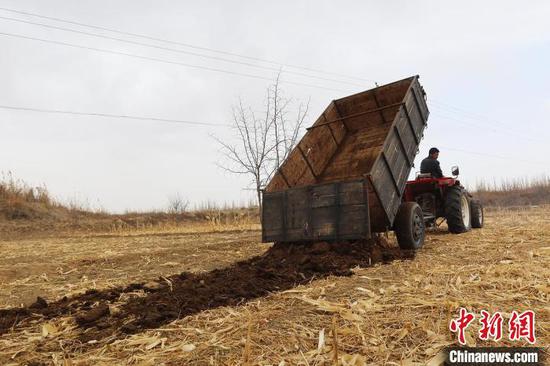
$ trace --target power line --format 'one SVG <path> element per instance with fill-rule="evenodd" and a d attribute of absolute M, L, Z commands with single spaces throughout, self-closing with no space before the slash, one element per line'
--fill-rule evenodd
<path fill-rule="evenodd" d="M 486 116 L 468 111 L 464 109 L 445 103 L 431 99 L 430 100 L 429 104 L 433 107 L 441 109 L 447 112 L 461 114 L 466 118 L 479 121 L 487 122 L 497 126 L 504 127 L 511 129 L 519 130 L 518 129 L 500 121 L 493 120 Z"/>
<path fill-rule="evenodd" d="M 280 71 L 280 69 L 258 65 L 247 62 L 232 60 L 226 58 L 208 55 L 167 47 L 160 46 L 146 43 L 138 42 L 120 38 L 114 37 L 67 28 L 61 27 L 40 23 L 33 22 L 9 17 L 0 16 L 0 19 L 28 24 L 51 29 L 80 34 L 105 39 L 152 48 L 173 52 L 181 53 L 203 58 L 215 60 L 260 69 L 272 71 Z M 294 71 L 284 70 L 284 73 L 331 82 L 359 86 L 364 86 L 364 85 L 356 83 L 312 75 Z"/>
<path fill-rule="evenodd" d="M 162 118 L 156 117 L 138 116 L 93 112 L 84 112 L 63 110 L 16 106 L 0 105 L 0 109 L 23 111 L 27 111 L 43 113 L 59 114 L 96 117 L 105 118 L 115 118 L 158 122 L 180 124 L 203 126 L 222 127 L 232 127 L 228 124 L 212 123 L 186 120 Z M 447 150 L 459 152 L 481 156 L 519 162 L 546 166 L 547 163 L 537 161 L 517 159 L 518 158 L 483 153 L 479 152 L 453 148 L 451 147 L 439 146 Z"/>
<path fill-rule="evenodd" d="M 193 125 L 223 127 L 229 127 L 228 124 L 213 123 L 193 121 L 188 120 L 170 119 L 156 117 L 138 116 L 105 113 L 93 112 L 83 112 L 52 109 L 47 109 L 28 107 L 0 105 L 0 109 L 47 113 L 72 115 L 85 116 L 89 116 L 107 118 L 114 118 L 138 120 L 180 124 Z"/>
<path fill-rule="evenodd" d="M 178 45 L 189 48 L 211 52 L 266 63 L 274 65 L 309 71 L 317 73 L 342 77 L 362 81 L 375 82 L 374 80 L 355 76 L 338 73 L 312 68 L 275 61 L 252 56 L 205 47 L 182 42 L 165 39 L 144 34 L 129 32 L 111 28 L 88 24 L 71 20 L 48 16 L 26 11 L 19 10 L 10 8 L 0 7 L 0 10 L 13 13 L 70 24 L 88 28 L 111 32 L 129 36 L 136 37 L 169 44 Z M 454 109 L 472 114 L 466 110 L 437 100 L 431 99 L 434 103 L 449 107 Z M 287 70 L 286 73 L 292 73 Z M 79 32 L 74 30 L 70 31 Z M 310 75 L 309 77 L 315 77 Z"/>
<path fill-rule="evenodd" d="M 203 69 L 211 71 L 221 72 L 225 72 L 242 76 L 271 80 L 271 79 L 259 76 L 235 72 L 196 65 L 185 64 L 173 61 L 165 60 L 120 52 L 95 48 L 93 47 L 83 46 L 62 42 L 42 39 L 20 35 L 0 32 L 0 35 L 4 35 L 38 41 L 79 48 L 101 52 L 114 53 L 114 54 L 161 62 Z M 435 114 L 437 116 L 455 121 L 467 126 L 474 128 L 488 128 L 485 126 L 481 126 L 477 124 L 468 123 L 453 117 Z M 109 39 L 119 40 L 126 43 L 126 40 L 110 37 L 106 37 L 85 32 L 74 31 L 78 33 L 82 33 Z M 323 87 L 314 85 L 298 83 L 287 81 L 287 83 L 327 89 Z M 492 132 L 497 133 L 510 134 L 504 131 L 493 129 L 491 129 Z M 527 137 L 522 137 L 527 140 L 537 142 L 542 142 L 544 141 L 534 139 Z M 127 42 L 137 44 L 148 46 L 150 45 L 129 41 Z M 25 23 L 40 25 L 42 24 L 23 21 Z M 52 27 L 56 29 L 68 30 L 68 29 L 57 27 Z M 13 19 L 0 16 L 0 19 Z M 510 135 L 518 137 L 515 133 Z M 340 90 L 338 89 L 328 89 L 331 90 Z M 152 47 L 157 47 L 153 45 Z M 447 110 L 446 112 L 451 112 Z"/>
<path fill-rule="evenodd" d="M 138 33 L 134 33 L 111 28 L 88 24 L 71 20 L 48 16 L 30 12 L 8 8 L 0 7 L 3 11 L 55 21 L 94 29 L 116 33 L 124 35 L 177 45 L 185 47 L 227 55 L 270 64 L 278 66 L 282 66 L 309 71 L 317 73 L 343 77 L 356 80 L 374 82 L 374 80 L 360 77 L 333 72 L 275 61 L 236 53 L 219 50 L 161 38 Z M 86 32 L 80 32 L 76 30 L 70 30 L 58 27 L 11 18 L 1 17 L 5 19 L 17 21 L 74 32 L 86 34 Z M 474 115 L 466 110 L 434 99 L 430 99 L 432 102 Z M 261 68 L 261 66 L 244 63 L 244 65 Z M 299 75 L 316 78 L 315 76 L 311 75 L 296 73 Z M 159 46 L 140 44 L 149 47 L 163 48 Z M 209 57 L 206 55 L 195 54 L 196 56 L 203 57 Z M 125 39 L 120 41 L 132 43 L 133 42 Z M 325 79 L 329 81 L 342 82 L 331 79 Z M 186 51 L 169 49 L 178 52 L 184 52 Z M 105 38 L 116 39 L 112 37 L 104 36 Z M 99 36 L 101 35 L 88 34 L 94 36 Z M 287 73 L 294 73 L 286 70 Z M 141 43 L 134 42 L 136 45 Z M 234 60 L 225 60 L 231 62 Z M 353 85 L 359 85 L 357 84 L 349 83 Z M 319 79 L 325 80 L 323 77 Z M 501 123 L 494 121 L 493 123 Z M 477 116 L 483 117 L 478 114 Z M 238 63 L 238 61 L 233 62 Z"/>
<path fill-rule="evenodd" d="M 127 32 L 105 27 L 98 26 L 22 11 L 0 7 L 0 10 L 81 26 L 155 41 L 178 45 L 190 48 L 218 53 L 276 65 L 283 66 L 331 75 L 366 81 L 373 81 L 373 80 L 294 65 L 288 64 L 255 57 L 198 46 L 180 42 L 163 39 L 142 34 Z M 120 55 L 158 62 L 166 63 L 207 70 L 272 81 L 272 79 L 255 75 L 189 64 L 120 52 L 43 39 L 7 33 L 0 33 L 2 35 L 72 47 Z M 190 54 L 195 56 L 207 58 L 275 71 L 276 69 L 217 57 L 143 43 L 60 27 L 0 16 L 3 19 L 71 32 L 149 47 L 171 51 Z M 0 108 L 24 110 L 51 113 L 58 113 L 107 117 L 113 117 L 145 120 L 206 125 L 217 125 L 199 122 L 128 116 L 97 113 L 89 113 L 53 110 L 42 110 L 31 108 L 4 106 L 0 106 Z M 457 149 L 448 148 L 448 149 L 467 153 L 509 160 L 521 161 L 511 158 Z M 324 80 L 359 85 L 338 80 L 317 77 L 312 75 L 292 72 L 287 70 L 287 73 Z M 344 91 L 339 89 L 327 88 L 321 86 L 287 81 L 288 84 L 292 84 L 329 90 Z M 459 111 L 469 112 L 463 109 L 442 102 L 431 100 L 435 103 Z M 465 124 L 465 122 L 451 117 L 442 116 Z M 481 126 L 469 124 L 472 128 Z M 525 137 L 532 141 L 540 141 L 532 139 Z M 495 130 L 491 131 L 500 132 Z"/>
<path fill-rule="evenodd" d="M 431 113 L 436 117 L 454 121 L 464 126 L 469 127 L 473 129 L 485 129 L 486 131 L 490 131 L 494 133 L 498 133 L 506 135 L 532 142 L 543 143 L 546 145 L 548 143 L 545 141 L 536 139 L 523 135 L 519 135 L 516 133 L 501 128 L 486 126 L 469 122 L 464 121 L 451 116 L 448 116 L 437 113 Z"/>
<path fill-rule="evenodd" d="M 241 76 L 263 80 L 274 81 L 272 78 L 265 77 L 257 75 L 250 74 L 227 70 L 204 66 L 190 64 L 174 61 L 139 55 L 123 52 L 103 49 L 94 47 L 85 46 L 64 42 L 45 39 L 10 33 L 0 32 L 0 35 L 23 39 L 30 40 L 59 45 L 75 48 L 89 50 L 98 52 L 118 55 L 151 61 L 182 66 L 192 68 Z M 326 87 L 316 85 L 285 80 L 284 83 L 326 90 L 346 92 L 346 90 Z"/>
<path fill-rule="evenodd" d="M 518 159 L 514 157 L 509 157 L 497 155 L 482 153 L 479 152 L 460 149 L 453 148 L 444 146 L 440 146 L 443 148 L 450 151 L 453 151 L 482 156 L 505 160 L 510 161 L 515 161 L 523 163 L 540 165 L 547 166 L 548 163 L 543 162 L 539 161 L 527 160 Z"/>
<path fill-rule="evenodd" d="M 314 72 L 324 74 L 343 77 L 356 80 L 374 82 L 374 80 L 356 77 L 322 70 L 275 61 L 241 54 L 209 48 L 176 41 L 164 39 L 143 34 L 124 31 L 95 25 L 87 24 L 71 20 L 64 19 L 8 8 L 0 7 L 0 10 L 30 16 L 71 24 L 79 26 L 116 33 L 128 36 L 136 37 L 170 44 L 178 45 L 190 48 L 222 54 L 230 56 L 237 57 L 260 62 L 268 63 L 273 65 L 282 66 Z"/>
<path fill-rule="evenodd" d="M 430 98 L 430 102 L 436 104 L 436 105 L 439 104 L 440 106 L 454 109 L 456 111 L 461 111 L 471 115 L 472 116 L 476 116 L 481 117 L 486 119 L 488 118 L 487 116 L 483 116 L 479 114 L 473 113 L 472 112 L 462 108 L 451 105 L 441 101 L 435 100 Z M 499 123 L 497 122 L 496 122 L 494 123 Z"/>

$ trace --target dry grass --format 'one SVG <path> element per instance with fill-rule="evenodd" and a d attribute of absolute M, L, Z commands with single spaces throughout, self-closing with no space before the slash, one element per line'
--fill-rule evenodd
<path fill-rule="evenodd" d="M 550 177 L 542 176 L 542 177 L 531 179 L 518 179 L 506 180 L 496 183 L 490 184 L 486 182 L 478 182 L 473 193 L 487 206 L 492 207 L 504 207 L 534 205 L 550 204 Z"/>
<path fill-rule="evenodd" d="M 0 236 L 7 238 L 38 237 L 57 237 L 61 236 L 110 234 L 125 235 L 140 235 L 166 233 L 217 232 L 232 230 L 252 230 L 259 229 L 259 220 L 257 208 L 253 202 L 244 203 L 244 207 L 234 203 L 220 205 L 210 201 L 200 203 L 192 210 L 187 210 L 188 202 L 179 196 L 170 197 L 167 211 L 135 212 L 128 212 L 124 214 L 110 214 L 101 210 L 92 210 L 85 205 L 74 201 L 65 205 L 52 198 L 45 186 L 33 187 L 18 179 L 9 172 L 0 175 Z M 550 177 L 543 177 L 536 179 L 512 180 L 490 185 L 482 182 L 477 184 L 474 194 L 488 207 L 505 207 L 550 204 Z"/>
<path fill-rule="evenodd" d="M 448 331 L 448 323 L 462 305 L 478 314 L 483 309 L 509 314 L 513 310 L 533 309 L 537 316 L 536 334 L 539 347 L 550 343 L 550 270 L 548 266 L 550 255 L 550 206 L 515 210 L 497 210 L 487 213 L 486 228 L 461 235 L 450 235 L 441 230 L 430 233 L 424 248 L 413 261 L 397 261 L 368 268 L 355 268 L 353 277 L 331 277 L 234 307 L 222 307 L 177 320 L 162 327 L 109 342 L 101 339 L 85 345 L 78 341 L 79 331 L 72 317 L 64 316 L 48 321 L 39 318 L 0 337 L 0 364 L 22 364 L 32 361 L 58 365 L 239 365 L 333 365 L 336 356 L 340 365 L 440 365 L 441 348 L 455 342 L 455 336 Z M 5 305 L 31 301 L 31 294 L 44 294 L 51 299 L 93 287 L 99 288 L 153 278 L 183 271 L 208 271 L 263 252 L 266 247 L 259 243 L 258 232 L 208 234 L 123 236 L 11 241 L 1 242 L 0 249 L 1 302 Z M 144 296 L 140 291 L 124 294 L 113 307 L 112 312 L 130 296 Z M 481 344 L 475 336 L 476 324 L 468 330 L 468 344 Z M 503 340 L 497 344 L 511 344 Z"/>
<path fill-rule="evenodd" d="M 249 203 L 247 207 L 239 207 L 235 204 L 217 205 L 211 202 L 203 203 L 190 211 L 185 211 L 183 203 L 175 207 L 173 198 L 166 211 L 136 212 L 128 212 L 124 214 L 110 214 L 101 210 L 92 210 L 85 205 L 74 201 L 64 205 L 53 198 L 45 187 L 33 187 L 9 173 L 0 174 L 0 237 L 9 238 L 34 237 L 54 237 L 76 235 L 118 234 L 136 235 L 163 233 L 215 232 L 231 230 L 243 230 L 258 229 L 259 223 L 257 208 Z"/>
<path fill-rule="evenodd" d="M 59 205 L 54 202 L 45 186 L 39 187 L 31 187 L 21 180 L 15 178 L 11 172 L 0 174 L 0 215 L 2 215 L 7 219 L 29 219 L 37 217 L 40 214 L 52 210 Z"/>
<path fill-rule="evenodd" d="M 187 233 L 168 232 L 158 233 L 126 233 L 104 234 L 59 238 L 47 238 L 0 241 L 0 307 L 16 306 L 22 303 L 29 304 L 39 296 L 53 299 L 81 292 L 91 288 L 104 288 L 149 280 L 183 271 L 197 272 L 208 271 L 228 265 L 237 260 L 261 253 L 266 247 L 257 241 L 255 232 L 232 231 L 218 232 L 206 232 L 199 226 L 198 231 Z"/>

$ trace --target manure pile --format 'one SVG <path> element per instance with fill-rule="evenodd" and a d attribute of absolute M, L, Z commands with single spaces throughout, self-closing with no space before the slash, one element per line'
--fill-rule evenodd
<path fill-rule="evenodd" d="M 49 319 L 70 314 L 81 329 L 80 341 L 87 342 L 109 338 L 116 339 L 117 335 L 138 333 L 147 329 L 157 328 L 176 319 L 221 306 L 235 306 L 277 291 L 282 291 L 328 276 L 349 276 L 353 267 L 366 267 L 378 262 L 388 262 L 396 259 L 411 258 L 415 255 L 387 245 L 381 236 L 374 241 L 333 244 L 321 241 L 311 245 L 274 245 L 265 254 L 238 262 L 228 267 L 198 274 L 185 272 L 146 283 L 136 283 L 123 287 L 100 290 L 91 289 L 83 294 L 49 303 L 40 297 L 31 306 L 0 310 L 0 335 L 32 319 L 41 318 Z"/>

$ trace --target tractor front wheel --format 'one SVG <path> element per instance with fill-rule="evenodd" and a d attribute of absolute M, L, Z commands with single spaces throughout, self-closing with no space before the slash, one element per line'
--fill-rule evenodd
<path fill-rule="evenodd" d="M 422 209 L 416 202 L 403 202 L 399 208 L 394 223 L 394 229 L 400 249 L 411 250 L 416 250 L 421 248 L 424 242 L 425 236 L 425 226 Z"/>
<path fill-rule="evenodd" d="M 445 213 L 449 231 L 456 234 L 467 232 L 471 229 L 472 221 L 470 205 L 470 201 L 466 192 L 459 186 L 450 186 L 447 190 L 445 201 Z"/>

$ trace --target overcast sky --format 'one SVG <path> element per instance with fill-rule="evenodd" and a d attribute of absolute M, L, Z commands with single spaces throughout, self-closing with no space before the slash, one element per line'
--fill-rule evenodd
<path fill-rule="evenodd" d="M 550 173 L 550 1 L 451 1 L 138 1 L 0 0 L 0 7 L 114 29 L 260 59 L 353 76 L 349 78 L 313 72 L 171 44 L 0 10 L 0 32 L 56 41 L 257 76 L 253 78 L 43 42 L 0 34 L 0 105 L 151 117 L 223 124 L 230 122 L 231 107 L 239 97 L 256 110 L 262 110 L 265 89 L 277 72 L 248 66 L 3 19 L 11 18 L 87 32 L 281 69 L 285 95 L 296 100 L 312 100 L 307 126 L 312 123 L 331 100 L 381 84 L 418 74 L 426 90 L 431 114 L 417 161 L 433 146 L 440 147 L 442 168 L 449 173 L 451 165 L 460 164 L 462 180 L 471 185 L 481 178 L 490 181 L 518 177 L 535 177 Z M 228 128 L 10 110 L 0 108 L 0 171 L 9 172 L 33 185 L 44 184 L 62 201 L 75 200 L 114 211 L 165 208 L 169 196 L 178 192 L 196 205 L 208 200 L 222 203 L 247 201 L 252 193 L 244 189 L 249 179 L 230 175 L 215 165 L 221 154 L 211 134 L 228 140 L 232 137 Z M 294 73 L 307 73 L 317 78 L 300 76 Z M 287 83 L 311 84 L 315 87 Z"/>

